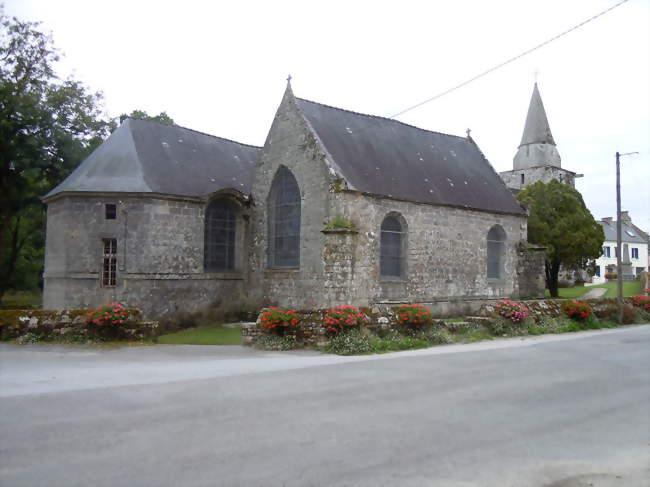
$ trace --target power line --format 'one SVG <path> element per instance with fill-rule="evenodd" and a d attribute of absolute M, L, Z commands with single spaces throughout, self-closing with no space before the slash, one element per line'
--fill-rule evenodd
<path fill-rule="evenodd" d="M 572 32 L 592 21 L 602 16 L 623 4 L 629 0 L 623 0 L 576 25 L 533 47 L 477 75 L 430 98 L 405 109 L 387 118 L 395 118 L 448 94 L 468 84 L 529 54 Z"/>

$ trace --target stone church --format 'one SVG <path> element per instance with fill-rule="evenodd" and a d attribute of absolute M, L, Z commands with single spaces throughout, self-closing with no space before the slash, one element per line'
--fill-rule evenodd
<path fill-rule="evenodd" d="M 255 147 L 176 126 L 129 118 L 64 181 L 43 198 L 48 207 L 45 270 L 44 309 L 93 307 L 116 300 L 141 309 L 149 316 L 212 307 L 257 309 L 268 303 L 300 309 L 316 309 L 344 303 L 360 306 L 420 302 L 441 313 L 498 298 L 543 296 L 543 253 L 526 246 L 528 216 L 472 139 L 424 130 L 392 119 L 352 112 L 295 97 L 288 84 L 263 148 Z M 536 144 L 551 142 L 550 130 L 542 143 L 525 137 L 521 145 L 536 150 Z M 527 152 L 521 163 L 532 167 L 532 156 Z"/>
<path fill-rule="evenodd" d="M 550 127 L 538 87 L 537 83 L 535 83 L 527 114 L 525 125 L 521 141 L 513 161 L 513 170 L 499 173 L 501 177 L 509 188 L 516 192 L 535 182 L 540 181 L 547 183 L 554 179 L 569 185 L 575 188 L 575 179 L 583 175 L 561 168 L 561 159 L 551 132 Z"/>

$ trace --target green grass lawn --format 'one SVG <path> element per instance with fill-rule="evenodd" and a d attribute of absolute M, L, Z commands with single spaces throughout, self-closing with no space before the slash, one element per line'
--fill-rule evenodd
<path fill-rule="evenodd" d="M 218 326 L 205 326 L 207 327 L 194 328 L 159 336 L 157 340 L 158 344 L 179 344 L 202 345 L 241 345 L 241 330 L 239 327 L 233 328 L 226 328 Z"/>
<path fill-rule="evenodd" d="M 579 298 L 592 289 L 597 288 L 604 288 L 608 290 L 603 297 L 610 298 L 615 298 L 617 294 L 617 282 L 608 282 L 603 284 L 592 286 L 561 288 L 559 290 L 559 298 L 574 299 Z M 641 293 L 641 285 L 640 281 L 625 281 L 623 284 L 623 297 L 629 297 Z M 546 297 L 550 297 L 548 290 L 545 291 Z"/>
<path fill-rule="evenodd" d="M 42 297 L 40 290 L 34 291 L 12 291 L 5 292 L 0 303 L 0 308 L 5 309 L 37 309 L 41 307 Z"/>

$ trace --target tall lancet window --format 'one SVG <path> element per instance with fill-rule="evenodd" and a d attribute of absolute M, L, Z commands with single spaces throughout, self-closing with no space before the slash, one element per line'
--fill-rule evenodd
<path fill-rule="evenodd" d="M 268 202 L 269 268 L 300 268 L 301 199 L 299 187 L 295 178 L 291 171 L 282 165 L 276 173 L 272 184 Z"/>
<path fill-rule="evenodd" d="M 226 199 L 216 199 L 211 201 L 206 210 L 205 221 L 204 268 L 206 272 L 231 272 L 235 270 L 235 246 L 237 209 L 234 203 Z"/>
<path fill-rule="evenodd" d="M 489 231 L 487 237 L 487 279 L 502 279 L 504 276 L 505 248 L 506 233 L 500 225 L 494 225 Z"/>

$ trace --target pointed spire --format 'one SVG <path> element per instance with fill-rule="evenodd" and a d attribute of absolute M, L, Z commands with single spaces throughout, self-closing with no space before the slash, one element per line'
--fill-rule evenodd
<path fill-rule="evenodd" d="M 514 159 L 513 169 L 517 170 L 535 167 L 548 166 L 561 167 L 561 159 L 556 147 L 547 118 L 538 87 L 537 82 L 535 82 L 524 129 L 521 141 Z"/>
<path fill-rule="evenodd" d="M 537 82 L 535 83 L 528 111 L 523 134 L 519 147 L 529 144 L 534 144 L 543 143 L 550 144 L 555 146 L 555 142 L 552 135 L 538 87 Z"/>

